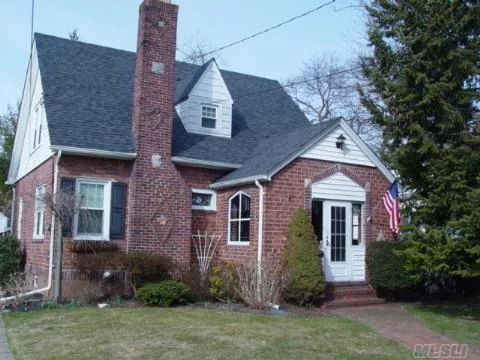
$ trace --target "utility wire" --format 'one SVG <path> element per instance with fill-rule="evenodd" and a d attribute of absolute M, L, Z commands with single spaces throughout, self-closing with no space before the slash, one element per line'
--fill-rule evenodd
<path fill-rule="evenodd" d="M 207 52 L 201 55 L 204 56 L 210 55 L 216 53 L 225 49 L 239 44 L 259 36 L 276 29 L 282 26 L 292 22 L 296 20 L 318 11 L 323 8 L 334 3 L 337 0 L 332 0 L 322 4 L 313 9 L 291 18 L 271 27 L 243 38 L 237 41 L 228 44 L 213 50 Z M 198 57 L 189 58 L 189 60 L 193 60 L 198 58 L 201 56 L 196 56 Z M 180 52 L 184 53 L 183 51 Z"/>

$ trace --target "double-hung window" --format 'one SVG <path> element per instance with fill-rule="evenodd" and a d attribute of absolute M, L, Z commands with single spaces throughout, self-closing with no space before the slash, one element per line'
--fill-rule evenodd
<path fill-rule="evenodd" d="M 203 128 L 211 129 L 215 129 L 217 125 L 218 112 L 218 108 L 216 106 L 206 105 L 202 105 L 202 115 L 201 119 L 202 121 L 201 123 Z"/>
<path fill-rule="evenodd" d="M 248 244 L 250 239 L 250 197 L 240 191 L 229 200 L 229 227 L 228 236 L 229 234 L 228 242 L 234 244 Z"/>
<path fill-rule="evenodd" d="M 45 207 L 44 198 L 46 189 L 45 184 L 36 188 L 35 201 L 34 225 L 33 238 L 36 239 L 44 239 Z"/>
<path fill-rule="evenodd" d="M 83 180 L 77 179 L 76 189 L 78 205 L 78 209 L 75 215 L 74 224 L 74 237 L 78 239 L 91 240 L 109 240 L 110 216 L 109 210 L 111 194 L 111 183 L 106 181 Z"/>

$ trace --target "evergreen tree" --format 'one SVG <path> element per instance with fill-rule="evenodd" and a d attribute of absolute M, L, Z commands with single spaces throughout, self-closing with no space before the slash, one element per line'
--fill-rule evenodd
<path fill-rule="evenodd" d="M 289 279 L 289 283 L 285 295 L 286 300 L 294 302 L 300 305 L 310 305 L 317 300 L 326 288 L 318 246 L 313 226 L 305 210 L 299 208 L 295 213 L 290 224 L 287 236 L 284 253 L 284 259 Z"/>
<path fill-rule="evenodd" d="M 363 71 L 369 85 L 360 90 L 363 102 L 372 113 L 374 121 L 384 128 L 384 157 L 397 172 L 404 187 L 413 191 L 413 197 L 405 203 L 405 208 L 412 221 L 407 237 L 410 245 L 405 252 L 409 272 L 417 281 L 424 281 L 433 276 L 443 280 L 454 277 L 470 278 L 480 276 L 480 214 L 478 210 L 480 203 L 480 139 L 476 131 L 477 102 L 479 98 L 480 30 L 480 4 L 472 0 L 372 0 L 366 7 L 368 15 L 368 34 L 373 56 L 363 58 Z"/>
<path fill-rule="evenodd" d="M 0 142 L 1 146 L 0 151 L 0 212 L 9 204 L 12 199 L 11 186 L 6 184 L 8 173 L 11 155 L 13 148 L 14 141 L 20 105 L 20 102 L 17 102 L 17 106 L 15 108 L 9 105 L 8 105 L 6 114 L 0 116 Z"/>

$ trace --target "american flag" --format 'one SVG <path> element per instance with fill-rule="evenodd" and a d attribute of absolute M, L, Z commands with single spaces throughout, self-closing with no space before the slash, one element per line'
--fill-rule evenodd
<path fill-rule="evenodd" d="M 390 186 L 387 190 L 382 199 L 384 206 L 386 210 L 389 215 L 389 226 L 391 230 L 394 234 L 398 234 L 400 230 L 399 228 L 400 222 L 400 207 L 398 191 L 398 184 L 396 179 Z"/>

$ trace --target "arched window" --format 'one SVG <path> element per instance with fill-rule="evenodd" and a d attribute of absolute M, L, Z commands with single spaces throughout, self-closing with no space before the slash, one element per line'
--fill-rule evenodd
<path fill-rule="evenodd" d="M 229 199 L 229 229 L 228 233 L 229 237 L 229 243 L 240 244 L 246 244 L 249 242 L 250 234 L 250 197 L 243 193 L 239 192 Z"/>

